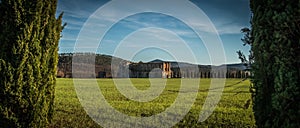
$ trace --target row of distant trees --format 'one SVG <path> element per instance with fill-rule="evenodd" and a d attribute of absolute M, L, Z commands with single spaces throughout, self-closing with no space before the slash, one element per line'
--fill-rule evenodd
<path fill-rule="evenodd" d="M 119 60 L 127 62 L 126 60 L 123 60 L 119 58 L 113 57 L 108 55 L 104 55 L 91 53 L 60 53 L 58 59 L 58 74 L 57 72 L 58 77 L 62 77 L 67 78 L 74 76 L 72 74 L 72 66 L 79 67 L 75 65 L 83 65 L 80 67 L 85 67 L 88 68 L 89 64 L 79 63 L 80 61 L 82 62 L 86 61 L 84 60 L 91 57 L 95 58 L 95 62 L 93 65 L 95 68 L 95 73 L 93 76 L 89 75 L 88 77 L 97 77 L 99 74 L 99 72 L 104 72 L 107 74 L 104 76 L 108 77 L 112 77 L 111 69 L 111 65 L 113 58 L 117 60 Z M 76 56 L 76 61 L 79 61 L 74 63 L 73 65 L 73 56 Z M 84 69 L 82 73 L 84 74 Z M 79 68 L 78 70 L 80 70 Z"/>

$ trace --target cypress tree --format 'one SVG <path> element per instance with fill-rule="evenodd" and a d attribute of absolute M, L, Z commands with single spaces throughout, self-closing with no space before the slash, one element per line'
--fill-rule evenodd
<path fill-rule="evenodd" d="M 55 16 L 56 12 L 57 0 L 1 0 L 0 3 L 0 56 L 0 127 L 46 127 L 50 122 L 53 115 L 54 89 L 56 78 L 56 72 L 58 57 L 58 44 L 60 37 L 60 33 L 63 29 L 62 22 L 62 14 L 57 19 Z"/>
<path fill-rule="evenodd" d="M 255 91 L 253 94 L 254 98 L 254 103 L 253 108 L 256 120 L 257 127 L 300 127 L 300 103 L 299 105 L 300 97 L 300 40 L 300 0 L 250 0 L 250 6 L 253 13 L 251 35 L 253 39 L 252 49 L 254 57 L 254 63 L 252 66 L 254 75 L 253 79 L 253 83 Z"/>

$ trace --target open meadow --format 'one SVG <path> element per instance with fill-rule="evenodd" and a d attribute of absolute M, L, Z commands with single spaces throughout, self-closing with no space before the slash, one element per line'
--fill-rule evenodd
<path fill-rule="evenodd" d="M 201 79 L 197 97 L 190 110 L 181 121 L 177 123 L 174 127 L 251 127 L 255 127 L 255 122 L 251 104 L 249 100 L 251 97 L 251 93 L 249 93 L 249 86 L 250 82 L 249 80 L 235 79 L 227 79 L 226 82 L 222 97 L 215 110 L 205 122 L 197 122 L 203 105 L 207 96 L 210 85 L 211 79 Z M 169 107 L 172 105 L 178 95 L 181 81 L 178 79 L 167 79 L 166 86 L 162 93 L 158 97 L 151 101 L 147 102 L 139 102 L 130 100 L 120 93 L 114 85 L 113 79 L 96 79 L 104 96 L 111 106 L 112 106 L 117 110 L 127 115 L 139 117 L 146 117 L 164 112 Z M 53 122 L 49 127 L 62 127 L 71 128 L 75 127 L 79 128 L 92 127 L 101 127 L 88 116 L 78 100 L 75 89 L 73 85 L 73 79 L 57 79 L 55 98 L 55 110 Z M 148 89 L 150 84 L 149 79 L 131 79 L 131 81 L 137 89 L 144 90 Z M 181 85 L 185 87 L 190 85 Z"/>

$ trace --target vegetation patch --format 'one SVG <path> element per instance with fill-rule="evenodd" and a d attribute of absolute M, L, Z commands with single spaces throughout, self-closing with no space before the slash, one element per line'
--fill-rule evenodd
<path fill-rule="evenodd" d="M 210 86 L 211 79 L 201 79 L 197 97 L 189 113 L 173 127 L 207 127 L 205 126 L 214 127 L 255 127 L 255 122 L 253 112 L 251 108 L 253 103 L 247 105 L 247 101 L 251 98 L 251 94 L 249 91 L 249 86 L 250 82 L 247 80 L 243 81 L 242 79 L 227 79 L 221 100 L 212 115 L 204 122 L 198 122 L 199 116 L 208 93 L 207 91 Z M 98 79 L 99 86 L 103 94 L 112 107 L 125 114 L 138 117 L 148 117 L 163 112 L 166 108 L 170 107 L 177 97 L 181 82 L 180 79 L 167 79 L 167 84 L 161 95 L 149 102 L 139 102 L 128 99 L 118 91 L 114 84 L 113 79 Z M 82 107 L 78 99 L 74 88 L 72 79 L 58 79 L 57 82 L 56 91 L 54 120 L 50 126 L 50 128 L 55 127 L 101 127 L 88 116 Z M 149 84 L 149 79 L 131 79 L 134 86 L 140 89 L 148 88 Z M 190 85 L 181 85 L 185 87 Z"/>

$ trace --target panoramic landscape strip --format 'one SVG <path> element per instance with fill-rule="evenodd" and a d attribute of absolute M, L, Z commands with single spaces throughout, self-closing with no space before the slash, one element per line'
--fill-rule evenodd
<path fill-rule="evenodd" d="M 300 0 L 146 0 L 0 0 L 0 128 L 120 128 L 167 127 L 184 128 L 188 127 L 197 128 L 217 127 L 232 128 L 300 128 Z"/>

